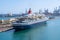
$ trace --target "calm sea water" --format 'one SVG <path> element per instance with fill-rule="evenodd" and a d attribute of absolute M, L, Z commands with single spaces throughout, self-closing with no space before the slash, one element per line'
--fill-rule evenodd
<path fill-rule="evenodd" d="M 36 26 L 36 28 L 29 29 L 20 31 L 16 31 L 16 33 L 14 29 L 9 31 L 3 32 L 0 33 L 0 40 L 60 40 L 60 18 L 57 18 L 52 20 L 47 21 L 47 24 L 40 26 Z"/>

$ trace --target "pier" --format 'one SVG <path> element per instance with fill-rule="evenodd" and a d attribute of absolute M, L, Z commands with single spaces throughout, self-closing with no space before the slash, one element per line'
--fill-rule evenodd
<path fill-rule="evenodd" d="M 12 25 L 10 24 L 0 24 L 0 32 L 9 31 L 7 30 L 13 29 Z"/>

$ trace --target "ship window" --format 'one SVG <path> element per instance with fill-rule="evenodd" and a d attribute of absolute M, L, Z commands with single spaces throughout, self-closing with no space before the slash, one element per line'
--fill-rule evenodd
<path fill-rule="evenodd" d="M 19 23 L 19 21 L 15 21 L 18 23 Z"/>

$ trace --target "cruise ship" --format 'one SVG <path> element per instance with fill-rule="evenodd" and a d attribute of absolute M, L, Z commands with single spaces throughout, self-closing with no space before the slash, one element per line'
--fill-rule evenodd
<path fill-rule="evenodd" d="M 23 16 L 19 18 L 16 18 L 18 19 L 14 22 L 12 22 L 12 26 L 17 29 L 17 28 L 20 29 L 18 28 L 22 29 L 34 27 L 32 25 L 36 26 L 34 25 L 39 24 L 40 24 L 40 25 L 44 23 L 46 23 L 46 22 L 48 19 L 44 14 L 40 13 L 32 13 L 31 9 L 30 10 L 29 8 L 28 15 Z"/>

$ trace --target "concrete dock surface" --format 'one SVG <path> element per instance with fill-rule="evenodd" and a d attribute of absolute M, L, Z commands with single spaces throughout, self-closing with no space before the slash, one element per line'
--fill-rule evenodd
<path fill-rule="evenodd" d="M 9 30 L 13 28 L 11 24 L 0 24 L 0 32 L 3 32 Z"/>

